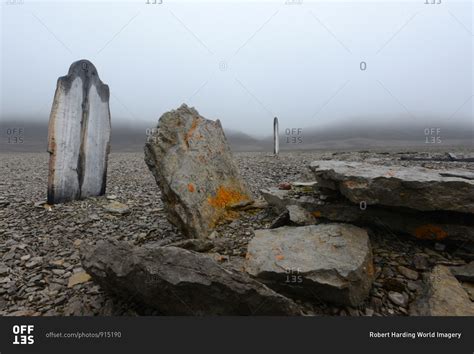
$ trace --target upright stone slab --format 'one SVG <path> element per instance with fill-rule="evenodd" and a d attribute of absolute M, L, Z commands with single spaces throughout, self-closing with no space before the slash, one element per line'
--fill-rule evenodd
<path fill-rule="evenodd" d="M 163 114 L 153 135 L 149 137 L 145 147 L 145 161 L 153 174 L 161 190 L 163 201 L 167 210 L 170 222 L 179 227 L 184 234 L 191 238 L 204 238 L 210 234 L 218 222 L 226 218 L 232 218 L 238 215 L 229 207 L 252 199 L 246 185 L 240 177 L 238 169 L 233 160 L 231 152 L 219 120 L 215 121 L 208 120 L 201 116 L 194 108 L 190 108 L 183 104 L 180 108 Z"/>
<path fill-rule="evenodd" d="M 278 119 L 276 116 L 274 119 L 273 125 L 273 129 L 274 147 L 274 155 L 278 155 L 279 153 L 279 124 Z"/>
<path fill-rule="evenodd" d="M 106 183 L 107 161 L 110 148 L 110 137 L 111 129 L 109 103 L 109 87 L 102 83 L 93 64 L 86 60 L 75 61 L 71 66 L 67 76 L 60 77 L 58 80 L 49 122 L 48 139 L 48 152 L 50 153 L 48 187 L 48 203 L 52 204 L 75 200 L 91 196 L 97 196 L 105 193 Z"/>

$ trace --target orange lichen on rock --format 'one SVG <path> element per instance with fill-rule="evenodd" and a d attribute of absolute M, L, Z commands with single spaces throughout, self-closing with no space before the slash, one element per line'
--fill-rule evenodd
<path fill-rule="evenodd" d="M 317 218 L 320 218 L 321 216 L 321 212 L 319 211 L 315 211 L 311 214 Z"/>
<path fill-rule="evenodd" d="M 426 224 L 419 227 L 415 229 L 414 234 L 418 239 L 431 240 L 440 240 L 445 239 L 448 235 L 446 231 L 444 231 L 441 227 L 434 225 L 430 224 Z"/>
<path fill-rule="evenodd" d="M 368 266 L 367 267 L 367 275 L 371 277 L 375 274 L 375 272 L 374 267 L 372 262 L 369 262 Z"/>
<path fill-rule="evenodd" d="M 216 195 L 213 197 L 208 197 L 208 204 L 216 208 L 224 208 L 228 206 L 245 200 L 249 200 L 249 197 L 246 195 L 241 193 L 240 191 L 222 186 L 220 186 L 217 191 Z"/>
<path fill-rule="evenodd" d="M 285 257 L 282 255 L 280 254 L 275 256 L 276 260 L 283 260 Z"/>
<path fill-rule="evenodd" d="M 230 206 L 246 200 L 250 200 L 249 196 L 236 189 L 233 189 L 228 187 L 220 186 L 216 192 L 215 196 L 206 198 L 208 203 L 214 210 L 214 216 L 210 217 L 209 227 L 213 228 L 221 222 L 226 221 L 230 221 L 236 219 L 240 214 L 236 211 L 227 209 Z"/>
<path fill-rule="evenodd" d="M 195 190 L 195 188 L 193 184 L 191 183 L 189 183 L 188 186 L 188 191 L 190 192 L 194 192 Z"/>
<path fill-rule="evenodd" d="M 344 186 L 349 189 L 359 188 L 363 188 L 367 186 L 367 183 L 363 182 L 348 180 L 343 182 Z"/>
<path fill-rule="evenodd" d="M 193 118 L 192 124 L 190 129 L 187 133 L 185 137 L 185 141 L 187 146 L 189 147 L 189 141 L 193 136 L 194 133 L 197 128 L 198 124 L 198 118 L 194 117 L 196 118 Z"/>

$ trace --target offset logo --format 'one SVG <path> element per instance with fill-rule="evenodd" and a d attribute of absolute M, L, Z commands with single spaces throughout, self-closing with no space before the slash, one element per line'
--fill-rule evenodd
<path fill-rule="evenodd" d="M 13 328 L 13 336 L 14 334 L 13 344 L 34 344 L 34 335 L 32 334 L 34 330 L 34 325 L 14 325 Z"/>

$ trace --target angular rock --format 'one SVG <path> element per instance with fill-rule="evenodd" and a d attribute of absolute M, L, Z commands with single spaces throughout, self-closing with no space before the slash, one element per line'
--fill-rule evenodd
<path fill-rule="evenodd" d="M 395 278 L 388 278 L 383 281 L 383 288 L 390 291 L 401 293 L 405 290 L 405 285 L 399 280 Z"/>
<path fill-rule="evenodd" d="M 411 280 L 417 280 L 418 278 L 418 272 L 403 266 L 398 266 L 397 268 L 400 273 L 405 277 Z"/>
<path fill-rule="evenodd" d="M 427 270 L 429 267 L 429 263 L 428 259 L 429 257 L 428 255 L 420 254 L 415 254 L 412 258 L 412 262 L 414 266 L 417 270 Z"/>
<path fill-rule="evenodd" d="M 315 181 L 306 182 L 294 181 L 295 182 L 291 182 L 291 184 L 293 187 L 294 188 L 309 191 L 314 190 L 317 186 L 317 182 Z"/>
<path fill-rule="evenodd" d="M 272 207 L 279 212 L 286 211 L 287 207 L 291 205 L 296 205 L 308 210 L 314 209 L 323 204 L 320 200 L 309 194 L 307 195 L 299 196 L 299 198 L 295 198 L 291 191 L 285 190 L 281 190 L 277 188 L 268 188 L 266 189 L 261 189 L 260 192 L 268 204 Z"/>
<path fill-rule="evenodd" d="M 461 285 L 452 274 L 448 267 L 437 265 L 426 277 L 423 293 L 419 299 L 410 306 L 410 314 L 422 316 L 474 316 L 474 304 L 470 299 L 468 295 Z"/>
<path fill-rule="evenodd" d="M 93 64 L 86 60 L 75 61 L 70 67 L 68 75 L 58 79 L 57 86 L 50 116 L 48 132 L 49 171 L 48 184 L 48 204 L 60 203 L 92 196 L 104 195 L 106 187 L 107 161 L 110 148 L 110 137 L 111 129 L 109 103 L 109 87 L 102 83 Z"/>
<path fill-rule="evenodd" d="M 405 307 L 407 303 L 407 297 L 403 294 L 398 292 L 392 291 L 391 290 L 388 294 L 388 297 L 395 305 Z"/>
<path fill-rule="evenodd" d="M 9 273 L 10 269 L 9 267 L 4 264 L 0 264 L 0 276 L 5 276 Z"/>
<path fill-rule="evenodd" d="M 79 273 L 75 273 L 69 278 L 68 283 L 68 287 L 70 288 L 78 284 L 81 284 L 87 282 L 91 279 L 91 276 L 85 272 L 77 272 Z"/>
<path fill-rule="evenodd" d="M 367 296 L 374 278 L 374 270 L 370 242 L 365 230 L 351 225 L 337 224 L 322 224 L 299 227 L 284 227 L 268 230 L 255 230 L 255 236 L 249 243 L 245 266 L 246 271 L 253 276 L 263 281 L 272 288 L 293 294 L 351 306 L 358 306 Z"/>
<path fill-rule="evenodd" d="M 292 189 L 292 185 L 291 184 L 287 182 L 283 182 L 278 185 L 278 188 L 281 190 L 290 190 Z"/>
<path fill-rule="evenodd" d="M 83 267 L 101 286 L 109 291 L 138 301 L 156 309 L 163 315 L 301 315 L 300 308 L 291 300 L 273 291 L 245 274 L 223 268 L 209 256 L 175 247 L 157 247 L 153 246 L 133 248 L 128 244 L 108 241 L 99 241 L 94 247 L 83 247 L 81 254 Z"/>
<path fill-rule="evenodd" d="M 208 236 L 220 221 L 238 216 L 237 212 L 229 209 L 232 205 L 252 199 L 250 192 L 240 176 L 234 161 L 220 122 L 208 120 L 203 117 L 193 108 L 183 105 L 179 108 L 163 114 L 153 135 L 149 137 L 145 146 L 145 160 L 162 192 L 162 196 L 170 222 L 179 227 L 184 234 L 191 238 L 203 238 Z"/>
<path fill-rule="evenodd" d="M 474 213 L 474 179 L 466 175 L 466 171 L 458 170 L 447 170 L 442 172 L 435 170 L 419 167 L 386 166 L 357 162 L 333 161 L 316 161 L 311 163 L 310 168 L 313 172 L 318 182 L 322 186 L 340 191 L 344 196 L 354 203 L 364 202 L 368 205 L 379 205 L 403 207 L 424 211 L 443 210 L 467 213 Z"/>
<path fill-rule="evenodd" d="M 429 240 L 442 240 L 447 239 L 455 241 L 472 243 L 474 239 L 474 222 L 468 214 L 455 212 L 439 211 L 422 212 L 407 208 L 372 205 L 363 208 L 358 204 L 354 204 L 342 196 L 331 196 L 331 200 L 321 201 L 318 195 L 321 191 L 293 194 L 292 191 L 279 190 L 275 188 L 261 189 L 261 194 L 271 207 L 279 213 L 284 212 L 288 206 L 296 205 L 305 209 L 318 219 L 323 219 L 331 221 L 351 223 L 361 226 L 367 225 L 380 227 L 389 232 L 408 234 L 418 239 Z"/>
<path fill-rule="evenodd" d="M 273 219 L 271 224 L 269 228 L 272 229 L 273 229 L 288 225 L 290 222 L 289 216 L 289 212 L 290 211 L 286 210 L 281 213 L 274 219 Z"/>
<path fill-rule="evenodd" d="M 292 224 L 299 226 L 311 225 L 316 223 L 316 218 L 310 213 L 303 208 L 297 205 L 291 205 L 286 207 L 289 213 L 289 219 Z"/>
<path fill-rule="evenodd" d="M 463 266 L 456 267 L 452 267 L 450 268 L 452 273 L 458 280 L 463 281 L 470 282 L 474 282 L 474 261 L 471 261 L 470 263 Z"/>
<path fill-rule="evenodd" d="M 294 226 L 299 226 L 312 225 L 317 223 L 316 218 L 310 213 L 303 208 L 298 205 L 287 205 L 286 210 L 279 214 L 272 222 L 269 228 L 272 229 L 280 227 L 289 225 Z"/>

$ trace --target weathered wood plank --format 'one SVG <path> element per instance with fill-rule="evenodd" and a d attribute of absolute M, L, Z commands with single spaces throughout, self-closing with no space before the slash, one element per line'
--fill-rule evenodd
<path fill-rule="evenodd" d="M 58 78 L 57 86 L 50 116 L 48 135 L 48 151 L 50 155 L 48 185 L 48 203 L 53 204 L 104 194 L 106 186 L 107 159 L 110 147 L 110 131 L 111 133 L 109 102 L 109 87 L 102 83 L 93 64 L 85 59 L 72 63 L 67 76 Z"/>

